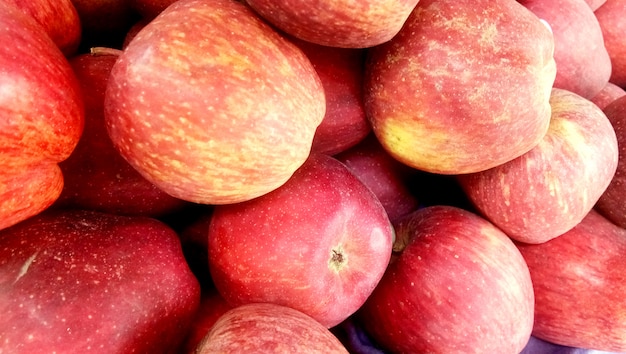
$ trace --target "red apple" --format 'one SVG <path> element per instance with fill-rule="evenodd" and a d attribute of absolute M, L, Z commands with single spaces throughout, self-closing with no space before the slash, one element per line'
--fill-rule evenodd
<path fill-rule="evenodd" d="M 181 0 L 169 7 L 140 31 L 128 45 L 113 67 L 105 97 L 105 117 L 111 139 L 124 158 L 147 179 L 172 196 L 195 203 L 218 204 L 241 202 L 260 196 L 282 185 L 308 157 L 315 130 L 324 117 L 325 109 L 324 89 L 310 61 L 300 50 L 263 21 L 246 6 L 234 0 Z"/>
<path fill-rule="evenodd" d="M 397 161 L 387 153 L 373 135 L 369 135 L 366 139 L 357 145 L 335 156 L 340 161 L 344 163 L 364 184 L 370 188 L 381 202 L 392 222 L 397 219 L 417 209 L 419 202 L 407 185 L 413 174 L 411 169 Z"/>
<path fill-rule="evenodd" d="M 234 306 L 255 302 L 269 302 L 292 307 L 307 314 L 329 328 L 343 321 L 360 307 L 379 281 L 390 259 L 393 230 L 384 208 L 370 189 L 337 160 L 324 154 L 313 154 L 288 182 L 276 190 L 258 198 L 245 202 L 215 207 L 209 229 L 209 268 L 216 287 L 225 299 Z"/>
<path fill-rule="evenodd" d="M 585 0 L 585 1 L 592 10 L 593 11 L 597 10 L 598 8 L 604 4 L 607 0 Z"/>
<path fill-rule="evenodd" d="M 609 120 L 595 104 L 580 96 L 565 90 L 554 88 L 551 99 L 552 115 L 549 131 L 539 145 L 517 159 L 485 171 L 459 176 L 459 180 L 468 197 L 482 214 L 514 239 L 528 243 L 541 243 L 556 237 L 577 225 L 593 207 L 605 190 L 616 172 L 618 157 L 616 134 Z"/>
<path fill-rule="evenodd" d="M 190 271 L 182 254 L 179 240 L 175 232 L 158 220 L 142 217 L 125 217 L 86 211 L 49 211 L 0 232 L 0 301 L 2 312 L 0 319 L 0 353 L 84 353 L 92 351 L 111 353 L 174 353 L 182 342 L 199 303 L 200 293 L 198 282 Z"/>
<path fill-rule="evenodd" d="M 68 157 L 76 145 L 82 132 L 84 115 L 79 86 L 70 65 L 57 46 L 36 22 L 13 6 L 0 2 L 0 39 L 4 44 L 0 46 L 0 67 L 2 71 L 0 78 L 0 124 L 2 131 L 0 138 L 0 230 L 36 214 L 47 208 L 59 197 L 63 184 L 63 177 L 57 163 Z"/>
<path fill-rule="evenodd" d="M 365 108 L 375 134 L 392 156 L 409 166 L 429 172 L 444 174 L 455 174 L 475 172 L 494 167 L 521 155 L 536 145 L 546 133 L 550 118 L 549 98 L 556 71 L 553 55 L 553 38 L 549 29 L 530 11 L 514 0 L 420 0 L 404 27 L 391 41 L 370 50 L 365 79 Z"/>
<path fill-rule="evenodd" d="M 361 49 L 329 47 L 301 40 L 293 37 L 288 38 L 299 47 L 310 60 L 319 76 L 323 85 L 326 99 L 326 112 L 324 118 L 316 131 L 312 145 L 312 151 L 332 155 L 342 152 L 355 145 L 365 138 L 370 133 L 371 129 L 366 117 L 363 104 L 362 89 L 364 70 L 364 62 L 366 51 Z"/>
<path fill-rule="evenodd" d="M 617 169 L 614 176 L 607 188 L 597 202 L 595 207 L 601 214 L 614 223 L 622 228 L 626 228 L 626 203 L 624 202 L 626 198 L 626 96 L 625 96 L 614 101 L 605 107 L 604 112 L 614 128 L 619 148 Z"/>
<path fill-rule="evenodd" d="M 79 82 L 85 103 L 85 129 L 78 144 L 68 159 L 59 164 L 65 179 L 65 184 L 55 206 L 88 209 L 111 213 L 129 215 L 161 216 L 182 208 L 187 203 L 166 193 L 140 175 L 116 150 L 107 133 L 104 116 L 104 105 L 105 91 L 111 70 L 118 57 L 119 51 L 100 49 L 99 53 L 78 55 L 70 59 L 70 63 Z"/>
<path fill-rule="evenodd" d="M 4 3 L 10 4 L 14 5 L 37 22 L 44 30 L 52 40 L 65 55 L 69 57 L 76 53 L 81 40 L 82 27 L 78 13 L 71 0 L 5 0 Z"/>
<path fill-rule="evenodd" d="M 368 48 L 384 43 L 396 35 L 419 0 L 373 0 L 342 2 L 331 0 L 319 0 L 315 1 L 299 0 L 245 0 L 250 6 L 269 22 L 292 36 L 321 45 L 349 48 Z"/>
<path fill-rule="evenodd" d="M 209 332 L 213 326 L 225 313 L 233 308 L 223 298 L 214 288 L 203 290 L 199 308 L 195 315 L 184 343 L 179 353 L 185 353 L 189 354 L 196 353 L 196 349 Z M 255 338 L 259 337 L 257 333 L 252 333 Z"/>
<path fill-rule="evenodd" d="M 144 18 L 148 20 L 152 20 L 154 18 L 162 12 L 169 6 L 177 0 L 126 0 L 132 8 Z"/>
<path fill-rule="evenodd" d="M 608 104 L 621 97 L 626 95 L 626 90 L 616 85 L 609 81 L 602 90 L 596 95 L 592 98 L 590 100 L 603 110 Z"/>
<path fill-rule="evenodd" d="M 230 310 L 220 317 L 211 330 L 196 349 L 195 353 L 199 354 L 220 353 L 224 354 L 255 353 L 292 353 L 347 354 L 348 352 L 340 341 L 326 328 L 312 318 L 303 313 L 292 308 L 269 303 L 253 303 L 239 306 Z"/>
<path fill-rule="evenodd" d="M 396 222 L 396 241 L 394 245 L 394 257 L 381 281 L 358 314 L 362 324 L 374 341 L 386 351 L 396 353 L 519 353 L 528 341 L 532 330 L 534 302 L 533 287 L 528 269 L 520 253 L 510 238 L 495 226 L 481 217 L 468 211 L 453 206 L 431 206 L 417 210 Z"/>
<path fill-rule="evenodd" d="M 614 352 L 626 352 L 626 322 L 624 318 L 626 311 L 626 300 L 623 295 L 626 291 L 625 275 L 626 271 L 626 230 L 615 225 L 593 210 L 577 226 L 557 238 L 542 244 L 534 245 L 518 243 L 518 247 L 529 267 L 535 294 L 535 315 L 533 335 L 556 344 Z"/>
<path fill-rule="evenodd" d="M 626 86 L 626 43 L 624 39 L 626 36 L 626 27 L 623 20 L 626 15 L 626 0 L 605 0 L 607 1 L 594 12 L 602 31 L 604 44 L 611 60 L 612 69 L 610 81 L 624 89 Z"/>
<path fill-rule="evenodd" d="M 583 0 L 556 0 L 552 1 L 532 0 L 517 0 L 549 24 L 554 34 L 555 48 L 554 56 L 557 67 L 556 78 L 553 87 L 565 89 L 587 98 L 591 98 L 600 92 L 609 80 L 611 73 L 611 61 L 603 40 L 602 31 L 591 7 Z"/>

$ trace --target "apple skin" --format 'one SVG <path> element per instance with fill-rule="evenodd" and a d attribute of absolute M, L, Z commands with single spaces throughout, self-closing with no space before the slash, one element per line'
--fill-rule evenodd
<path fill-rule="evenodd" d="M 130 42 L 113 67 L 105 95 L 105 116 L 108 131 L 114 144 L 123 157 L 147 179 L 172 196 L 195 203 L 214 204 L 237 203 L 257 197 L 281 186 L 308 157 L 315 131 L 325 115 L 325 96 L 321 82 L 310 61 L 300 50 L 263 21 L 245 5 L 233 0 L 181 0 L 169 7 L 144 27 Z"/>
<path fill-rule="evenodd" d="M 220 318 L 220 317 L 233 308 L 233 307 L 226 302 L 216 289 L 212 288 L 210 289 L 203 289 L 199 308 L 194 317 L 191 323 L 190 329 L 182 347 L 180 353 L 186 353 L 190 354 L 195 353 L 195 351 L 204 338 L 210 331 L 213 326 Z"/>
<path fill-rule="evenodd" d="M 246 0 L 245 2 L 270 23 L 285 32 L 295 37 L 318 44 L 335 47 L 352 48 L 369 48 L 383 43 L 389 40 L 398 33 L 409 15 L 419 0 L 373 0 L 342 2 L 331 0 L 318 0 L 314 1 L 300 0 Z"/>
<path fill-rule="evenodd" d="M 554 56 L 557 67 L 556 77 L 553 87 L 564 89 L 568 90 L 588 99 L 599 93 L 609 80 L 611 73 L 611 60 L 605 47 L 601 29 L 592 9 L 584 0 L 556 0 L 552 1 L 530 0 L 517 0 L 523 5 L 549 24 L 554 34 L 555 50 Z"/>
<path fill-rule="evenodd" d="M 560 345 L 614 352 L 626 352 L 626 346 L 626 301 L 623 295 L 626 290 L 625 274 L 626 266 L 626 230 L 615 225 L 592 209 L 579 224 L 569 231 L 550 241 L 535 245 L 518 243 L 517 246 L 529 267 L 535 294 L 535 317 L 533 335 L 544 340 Z"/>
<path fill-rule="evenodd" d="M 597 10 L 598 8 L 604 4 L 607 0 L 585 0 L 585 1 L 592 10 L 593 11 Z"/>
<path fill-rule="evenodd" d="M 0 3 L 0 38 L 7 44 L 0 46 L 0 66 L 3 72 L 0 78 L 0 121 L 3 133 L 0 137 L 0 211 L 0 230 L 36 214 L 49 207 L 58 197 L 63 186 L 63 178 L 58 163 L 69 156 L 77 144 L 83 129 L 84 119 L 83 103 L 78 83 L 67 60 L 45 32 L 34 20 L 10 4 Z"/>
<path fill-rule="evenodd" d="M 407 185 L 413 175 L 413 171 L 390 156 L 382 147 L 374 135 L 370 135 L 357 145 L 335 156 L 335 158 L 345 164 L 350 170 L 355 175 L 367 186 L 372 190 L 384 207 L 391 221 L 395 220 L 418 209 L 418 200 Z"/>
<path fill-rule="evenodd" d="M 480 213 L 500 228 L 513 239 L 528 243 L 542 243 L 558 236 L 578 224 L 593 207 L 608 186 L 616 172 L 618 159 L 618 148 L 616 134 L 606 115 L 592 102 L 572 92 L 555 88 L 551 96 L 552 116 L 549 130 L 540 144 L 527 153 L 509 162 L 485 171 L 458 176 L 461 186 Z"/>
<path fill-rule="evenodd" d="M 523 154 L 536 145 L 547 132 L 550 116 L 549 96 L 556 73 L 553 55 L 554 45 L 552 33 L 535 15 L 514 0 L 455 1 L 451 0 L 420 0 L 402 30 L 389 42 L 370 49 L 365 78 L 365 109 L 373 130 L 383 146 L 395 158 L 412 167 L 428 172 L 443 174 L 455 174 L 476 172 L 497 166 Z"/>
<path fill-rule="evenodd" d="M 335 155 L 359 143 L 372 131 L 365 115 L 362 91 L 366 50 L 360 49 L 331 47 L 316 44 L 293 37 L 287 37 L 301 49 L 311 62 L 319 76 L 324 88 L 326 103 L 326 112 L 324 118 L 316 131 L 311 148 L 313 152 Z"/>
<path fill-rule="evenodd" d="M 65 179 L 64 188 L 54 206 L 58 207 L 87 209 L 117 214 L 130 215 L 140 215 L 158 217 L 178 210 L 185 206 L 188 202 L 170 196 L 140 175 L 117 151 L 107 133 L 104 115 L 104 104 L 105 92 L 111 70 L 118 57 L 119 51 L 102 49 L 95 54 L 80 54 L 70 59 L 70 64 L 80 84 L 85 108 L 85 124 L 83 133 L 76 147 L 70 156 L 59 164 Z"/>
<path fill-rule="evenodd" d="M 309 316 L 292 308 L 270 303 L 253 303 L 239 306 L 228 311 L 219 318 L 211 330 L 196 349 L 196 354 L 222 353 L 224 354 L 233 353 L 324 353 L 349 354 L 341 342 L 326 328 Z"/>
<path fill-rule="evenodd" d="M 602 90 L 596 95 L 592 98 L 590 100 L 597 105 L 600 109 L 604 110 L 604 109 L 608 104 L 621 97 L 626 95 L 626 90 L 618 86 L 611 82 L 608 82 Z"/>
<path fill-rule="evenodd" d="M 61 353 L 99 351 L 110 353 L 175 353 L 185 336 L 200 300 L 199 284 L 187 266 L 176 233 L 162 222 L 146 217 L 126 217 L 88 211 L 51 211 L 40 214 L 0 232 L 0 302 L 3 306 L 0 321 L 0 352 L 22 353 L 56 352 Z"/>
<path fill-rule="evenodd" d="M 626 36 L 626 27 L 623 20 L 626 15 L 626 0 L 608 0 L 594 12 L 601 28 L 605 47 L 611 60 L 612 70 L 609 81 L 623 88 L 626 88 L 626 46 L 624 39 Z"/>
<path fill-rule="evenodd" d="M 162 12 L 177 0 L 126 0 L 132 9 L 139 13 L 141 17 L 148 20 L 152 20 Z"/>
<path fill-rule="evenodd" d="M 626 228 L 626 205 L 624 201 L 626 194 L 626 95 L 614 101 L 605 107 L 604 112 L 614 128 L 617 139 L 619 151 L 618 154 L 618 162 L 615 174 L 610 183 L 595 205 L 595 209 L 608 219 L 622 228 Z"/>
<path fill-rule="evenodd" d="M 82 27 L 78 13 L 71 0 L 5 0 L 4 3 L 10 4 L 14 5 L 41 25 L 47 34 L 63 53 L 65 56 L 69 57 L 76 53 L 81 40 Z"/>
<path fill-rule="evenodd" d="M 232 306 L 255 302 L 269 302 L 291 307 L 303 312 L 330 328 L 344 320 L 359 308 L 372 291 L 382 276 L 390 258 L 393 235 L 393 229 L 383 206 L 370 189 L 366 186 L 341 162 L 325 154 L 313 154 L 288 182 L 273 192 L 247 202 L 215 206 L 208 233 L 209 267 L 216 288 Z"/>
<path fill-rule="evenodd" d="M 360 322 L 373 339 L 386 352 L 411 353 L 519 353 L 528 341 L 532 330 L 534 302 L 533 287 L 528 269 L 520 253 L 510 238 L 490 222 L 474 213 L 452 206 L 430 206 L 418 210 L 395 222 L 396 239 L 392 261 L 379 284 L 358 313 Z"/>

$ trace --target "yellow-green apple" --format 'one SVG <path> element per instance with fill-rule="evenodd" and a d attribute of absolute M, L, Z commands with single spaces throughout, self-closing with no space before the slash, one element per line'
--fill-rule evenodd
<path fill-rule="evenodd" d="M 158 217 L 182 208 L 187 202 L 171 196 L 141 176 L 116 150 L 107 133 L 104 116 L 104 98 L 110 72 L 118 57 L 119 51 L 105 49 L 93 54 L 80 54 L 70 58 L 70 64 L 80 84 L 85 108 L 85 123 L 83 133 L 76 147 L 70 156 L 59 164 L 64 176 L 64 187 L 54 207 L 68 207 L 94 210 L 116 214 L 153 216 Z"/>
<path fill-rule="evenodd" d="M 0 46 L 0 125 L 2 132 L 0 138 L 0 230 L 36 214 L 47 208 L 59 197 L 63 184 L 63 178 L 58 163 L 68 157 L 76 145 L 82 132 L 84 115 L 82 100 L 77 80 L 66 58 L 41 27 L 31 18 L 10 4 L 0 3 L 0 38 L 7 44 Z"/>
<path fill-rule="evenodd" d="M 128 217 L 81 210 L 67 211 L 49 210 L 0 232 L 0 353 L 86 353 L 90 351 L 112 353 L 174 353 L 184 339 L 200 299 L 200 289 L 197 281 L 186 264 L 176 233 L 164 223 L 148 217 Z"/>
<path fill-rule="evenodd" d="M 511 239 L 494 225 L 478 215 L 458 207 L 438 205 L 420 209 L 398 220 L 394 225 L 396 229 L 396 241 L 394 245 L 394 256 L 383 278 L 358 313 L 360 322 L 375 342 L 388 352 L 401 353 L 519 353 L 528 341 L 532 331 L 534 304 L 533 288 L 529 271 L 522 256 Z"/>
<path fill-rule="evenodd" d="M 370 294 L 382 276 L 390 258 L 393 235 L 393 229 L 383 206 L 370 189 L 343 164 L 334 158 L 324 154 L 312 154 L 287 183 L 270 193 L 247 202 L 215 206 L 208 233 L 209 267 L 215 286 L 228 303 L 234 306 L 256 302 L 268 302 L 292 307 L 305 313 L 329 328 L 336 325 L 354 313 Z"/>
<path fill-rule="evenodd" d="M 402 30 L 389 42 L 370 49 L 366 68 L 364 88 L 366 113 L 374 131 L 384 147 L 396 158 L 405 164 L 424 171 L 445 174 L 454 174 L 475 172 L 499 165 L 523 154 L 539 143 L 547 131 L 550 118 L 549 98 L 556 71 L 553 55 L 554 41 L 549 28 L 530 11 L 514 0 L 420 0 Z"/>
<path fill-rule="evenodd" d="M 622 87 L 618 86 L 611 82 L 607 82 L 604 88 L 596 95 L 590 99 L 594 103 L 603 110 L 608 104 L 621 97 L 626 95 L 626 91 Z"/>
<path fill-rule="evenodd" d="M 599 93 L 608 81 L 611 74 L 611 61 L 603 40 L 602 31 L 591 7 L 583 0 L 560 0 L 552 1 L 530 0 L 517 0 L 523 5 L 549 24 L 554 34 L 555 49 L 554 56 L 556 62 L 557 70 L 554 87 L 568 90 L 589 99 Z"/>
<path fill-rule="evenodd" d="M 260 196 L 282 185 L 308 157 L 315 131 L 325 114 L 324 89 L 314 68 L 302 51 L 267 24 L 244 4 L 234 0 L 181 0 L 170 6 L 141 30 L 130 42 L 113 67 L 105 95 L 105 118 L 111 139 L 124 158 L 147 179 L 172 196 L 195 203 L 216 204 L 240 202 Z"/>
<path fill-rule="evenodd" d="M 364 69 L 364 62 L 366 51 L 362 49 L 332 47 L 320 45 L 293 37 L 288 38 L 299 47 L 309 59 L 316 70 L 324 88 L 326 103 L 326 112 L 324 118 L 316 131 L 311 148 L 312 152 L 325 153 L 333 156 L 355 145 L 366 137 L 371 131 L 370 125 L 365 116 L 362 93 Z"/>
<path fill-rule="evenodd" d="M 300 353 L 323 354 L 349 354 L 341 342 L 327 328 L 304 313 L 292 308 L 270 303 L 253 303 L 239 306 L 228 311 L 219 318 L 211 330 L 196 349 L 195 353 L 199 354 L 220 353 L 224 354 L 253 353 Z"/>
<path fill-rule="evenodd" d="M 602 30 L 604 43 L 610 57 L 612 66 L 610 81 L 619 86 L 625 88 L 626 86 L 626 46 L 624 39 L 626 36 L 626 27 L 623 20 L 626 15 L 626 0 L 607 0 L 604 4 L 597 9 L 594 13 Z"/>
<path fill-rule="evenodd" d="M 76 53 L 81 40 L 82 27 L 78 13 L 71 0 L 3 0 L 4 3 L 13 5 L 32 18 L 40 25 L 52 40 L 67 57 L 71 56 Z"/>
<path fill-rule="evenodd" d="M 608 219 L 622 228 L 626 228 L 626 125 L 626 95 L 616 100 L 605 107 L 604 112 L 614 128 L 618 144 L 618 162 L 616 172 L 608 186 L 595 205 L 596 210 Z"/>
<path fill-rule="evenodd" d="M 335 158 L 345 164 L 350 170 L 355 175 L 367 186 L 372 190 L 384 207 L 389 218 L 392 222 L 398 218 L 416 210 L 418 206 L 418 200 L 409 188 L 408 184 L 413 174 L 410 168 L 402 164 L 389 155 L 382 147 L 374 135 L 370 135 L 357 145 L 335 156 Z"/>
<path fill-rule="evenodd" d="M 351 48 L 367 48 L 381 44 L 389 40 L 398 33 L 409 15 L 419 0 L 374 0 L 339 2 L 332 0 L 319 0 L 314 2 L 303 0 L 244 0 L 250 6 L 264 18 L 278 28 L 291 35 L 315 43 L 328 46 Z"/>
<path fill-rule="evenodd" d="M 577 225 L 593 207 L 610 183 L 616 171 L 618 159 L 618 148 L 616 134 L 606 115 L 592 102 L 572 92 L 555 88 L 551 97 L 552 115 L 549 131 L 538 145 L 530 151 L 516 159 L 485 171 L 457 176 L 469 198 L 481 214 L 499 227 L 513 239 L 528 243 L 541 243 L 556 237 Z"/>
<path fill-rule="evenodd" d="M 569 231 L 554 239 L 541 244 L 517 244 L 529 268 L 535 294 L 535 314 L 533 335 L 553 343 L 568 346 L 614 352 L 626 352 L 626 300 L 623 295 L 626 291 L 625 273 L 626 267 L 626 230 L 615 225 L 592 209 L 581 222 Z"/>

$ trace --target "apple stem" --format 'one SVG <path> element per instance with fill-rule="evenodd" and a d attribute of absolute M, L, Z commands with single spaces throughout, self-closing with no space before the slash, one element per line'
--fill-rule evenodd
<path fill-rule="evenodd" d="M 90 54 L 95 55 L 111 55 L 118 56 L 122 54 L 123 52 L 122 50 L 113 48 L 105 47 L 92 47 L 90 50 Z"/>

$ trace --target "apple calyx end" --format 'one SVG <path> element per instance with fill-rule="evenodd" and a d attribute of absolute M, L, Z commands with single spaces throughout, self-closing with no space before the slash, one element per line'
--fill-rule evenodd
<path fill-rule="evenodd" d="M 328 264 L 329 268 L 337 273 L 341 271 L 345 267 L 347 263 L 347 257 L 342 247 L 338 246 L 331 250 L 330 258 Z"/>

